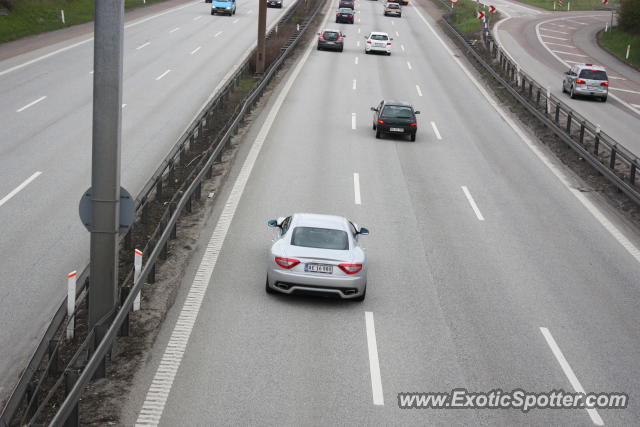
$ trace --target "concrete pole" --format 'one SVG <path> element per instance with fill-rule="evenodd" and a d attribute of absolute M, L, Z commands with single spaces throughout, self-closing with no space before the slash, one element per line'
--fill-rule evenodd
<path fill-rule="evenodd" d="M 121 118 L 124 23 L 124 0 L 95 0 L 94 71 L 93 108 L 92 175 L 92 223 L 90 249 L 89 327 L 92 328 L 104 318 L 112 314 L 117 304 L 118 252 L 117 242 L 119 225 L 120 171 Z"/>
<path fill-rule="evenodd" d="M 266 53 L 266 23 L 267 7 L 266 0 L 258 0 L 259 4 L 258 25 L 257 46 L 256 69 L 256 73 L 260 74 L 264 73 L 265 69 Z"/>

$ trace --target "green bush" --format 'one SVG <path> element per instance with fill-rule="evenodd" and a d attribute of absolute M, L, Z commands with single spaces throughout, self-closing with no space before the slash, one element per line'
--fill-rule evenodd
<path fill-rule="evenodd" d="M 640 34 L 640 0 L 622 0 L 621 8 L 619 14 L 619 26 L 622 31 L 635 34 Z"/>

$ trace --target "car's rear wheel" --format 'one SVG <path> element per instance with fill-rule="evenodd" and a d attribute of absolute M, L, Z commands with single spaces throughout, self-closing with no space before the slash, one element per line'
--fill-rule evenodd
<path fill-rule="evenodd" d="M 410 140 L 413 142 L 415 142 L 416 138 L 416 134 L 414 133 L 410 135 Z"/>
<path fill-rule="evenodd" d="M 343 48 L 342 46 L 339 50 L 339 52 L 343 52 Z"/>
<path fill-rule="evenodd" d="M 387 56 L 391 56 L 391 52 L 387 52 L 387 54 L 386 52 Z"/>
<path fill-rule="evenodd" d="M 573 85 L 570 92 L 570 97 L 573 99 L 577 98 L 576 97 L 575 92 L 575 88 Z"/>
<path fill-rule="evenodd" d="M 352 299 L 357 302 L 363 302 L 366 296 L 366 284 L 363 292 L 361 296 L 356 297 Z"/>
<path fill-rule="evenodd" d="M 379 129 L 377 129 L 376 132 L 376 138 L 379 139 L 381 138 L 381 133 Z"/>
<path fill-rule="evenodd" d="M 607 96 L 603 96 L 605 97 L 601 97 L 601 101 L 604 102 L 608 101 L 607 100 Z"/>
<path fill-rule="evenodd" d="M 211 15 L 215 15 L 214 11 L 212 9 L 211 14 Z"/>
<path fill-rule="evenodd" d="M 274 294 L 276 292 L 271 288 L 269 286 L 268 276 L 266 280 L 265 289 L 266 293 L 270 294 Z"/>

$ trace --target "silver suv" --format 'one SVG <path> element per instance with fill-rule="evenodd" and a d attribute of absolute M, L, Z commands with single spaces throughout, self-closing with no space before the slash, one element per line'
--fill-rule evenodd
<path fill-rule="evenodd" d="M 609 83 L 607 74 L 604 67 L 591 64 L 581 64 L 572 66 L 569 71 L 565 72 L 562 89 L 563 93 L 568 92 L 573 99 L 577 96 L 586 96 L 599 98 L 602 102 L 606 102 L 608 94 L 608 89 Z"/>

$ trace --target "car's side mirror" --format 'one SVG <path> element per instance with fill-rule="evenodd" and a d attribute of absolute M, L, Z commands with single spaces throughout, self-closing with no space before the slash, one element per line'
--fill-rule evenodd
<path fill-rule="evenodd" d="M 392 38 L 388 39 L 391 41 L 394 39 Z"/>
<path fill-rule="evenodd" d="M 563 74 L 567 75 L 571 75 L 571 72 L 569 71 L 567 71 Z"/>
<path fill-rule="evenodd" d="M 371 107 L 371 109 L 370 107 L 371 111 L 377 112 L 379 110 L 375 107 Z"/>
<path fill-rule="evenodd" d="M 358 231 L 358 234 L 363 235 L 369 235 L 369 230 L 367 228 L 361 227 L 360 228 Z"/>
<path fill-rule="evenodd" d="M 418 115 L 419 113 L 420 115 L 420 111 L 415 111 L 414 114 Z"/>
<path fill-rule="evenodd" d="M 364 39 L 368 39 L 368 37 L 366 36 L 364 36 Z"/>
<path fill-rule="evenodd" d="M 318 32 L 317 35 L 321 35 L 321 32 Z"/>
<path fill-rule="evenodd" d="M 267 224 L 270 227 L 278 227 L 278 225 L 277 220 L 273 219 L 272 219 L 268 221 Z"/>

